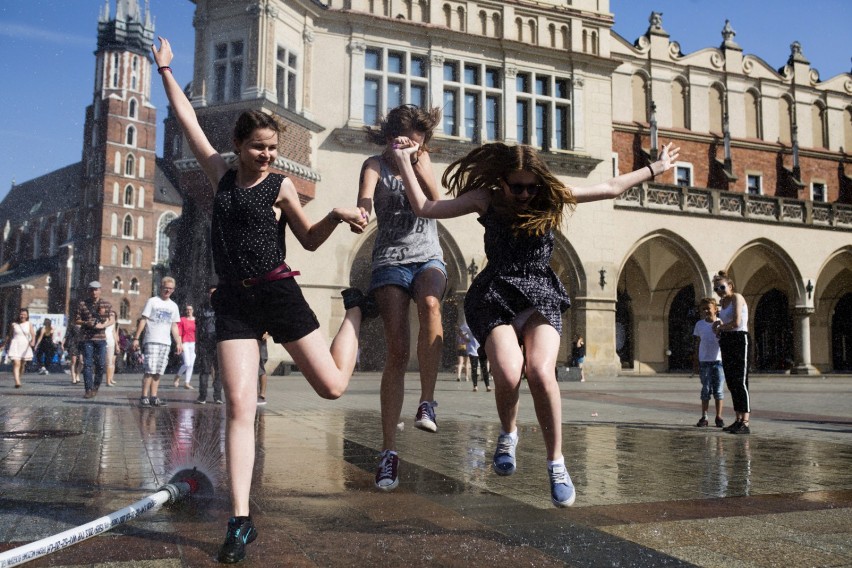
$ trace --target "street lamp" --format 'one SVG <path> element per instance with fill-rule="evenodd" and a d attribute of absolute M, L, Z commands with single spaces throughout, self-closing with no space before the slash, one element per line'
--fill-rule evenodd
<path fill-rule="evenodd" d="M 477 275 L 478 271 L 478 267 L 476 264 L 474 259 L 472 257 L 470 264 L 467 268 L 467 271 L 472 281 L 472 279 Z"/>

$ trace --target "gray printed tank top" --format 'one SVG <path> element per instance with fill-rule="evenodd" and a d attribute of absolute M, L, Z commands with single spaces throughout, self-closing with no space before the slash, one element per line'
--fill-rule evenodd
<path fill-rule="evenodd" d="M 373 205 L 377 220 L 378 229 L 372 257 L 372 270 L 394 265 L 414 263 L 422 263 L 435 259 L 444 261 L 438 237 L 436 220 L 417 217 L 412 210 L 406 195 L 403 182 L 394 176 L 381 156 L 376 156 L 380 165 L 380 177 L 374 192 Z"/>

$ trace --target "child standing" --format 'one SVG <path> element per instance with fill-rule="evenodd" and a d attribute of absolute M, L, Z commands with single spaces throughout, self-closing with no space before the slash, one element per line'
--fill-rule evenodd
<path fill-rule="evenodd" d="M 708 413 L 711 394 L 715 400 L 715 427 L 723 427 L 722 411 L 724 395 L 722 385 L 724 381 L 724 372 L 722 366 L 721 352 L 716 334 L 714 330 L 714 324 L 718 319 L 718 305 L 715 299 L 707 297 L 702 299 L 699 303 L 699 312 L 703 318 L 695 323 L 693 334 L 693 362 L 694 370 L 698 372 L 702 387 L 700 396 L 702 405 L 702 416 L 696 425 L 698 427 L 708 427 Z"/>
<path fill-rule="evenodd" d="M 629 188 L 650 179 L 672 168 L 679 152 L 669 144 L 662 148 L 660 160 L 638 170 L 592 186 L 570 189 L 551 173 L 534 148 L 496 143 L 483 145 L 449 165 L 441 181 L 456 198 L 448 200 L 428 200 L 411 165 L 411 158 L 419 149 L 419 142 L 406 137 L 396 137 L 394 155 L 412 208 L 419 217 L 450 218 L 476 212 L 485 231 L 486 266 L 473 281 L 464 302 L 466 320 L 477 340 L 483 344 L 492 368 L 501 431 L 492 463 L 493 470 L 499 475 L 512 475 L 516 469 L 515 455 L 518 436 L 516 424 L 522 372 L 526 375 L 547 451 L 547 467 L 552 503 L 560 508 L 574 504 L 575 491 L 562 454 L 562 402 L 555 371 L 560 342 L 562 314 L 570 305 L 567 293 L 550 265 L 555 238 L 554 233 L 562 224 L 564 207 L 573 208 L 577 203 L 615 198 Z"/>

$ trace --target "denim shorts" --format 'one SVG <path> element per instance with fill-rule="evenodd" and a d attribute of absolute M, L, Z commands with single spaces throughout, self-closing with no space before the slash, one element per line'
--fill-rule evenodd
<path fill-rule="evenodd" d="M 701 395 L 701 401 L 709 401 L 712 395 L 717 400 L 724 400 L 723 386 L 724 382 L 724 374 L 721 361 L 703 361 L 699 363 L 699 374 L 702 386 Z"/>
<path fill-rule="evenodd" d="M 446 267 L 443 261 L 438 259 L 434 259 L 421 263 L 414 263 L 391 265 L 379 268 L 373 271 L 371 281 L 370 290 L 371 292 L 381 287 L 391 285 L 399 286 L 408 292 L 413 297 L 413 287 L 416 280 L 419 275 L 429 269 L 437 269 L 442 273 L 446 283 L 447 275 Z"/>

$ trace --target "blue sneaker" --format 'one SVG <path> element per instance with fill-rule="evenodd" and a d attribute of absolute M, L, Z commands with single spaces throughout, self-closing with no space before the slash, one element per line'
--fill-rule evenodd
<path fill-rule="evenodd" d="M 563 464 L 557 464 L 548 468 L 548 473 L 550 481 L 552 503 L 557 507 L 569 507 L 574 503 L 576 495 L 574 486 L 566 469 Z"/>
<path fill-rule="evenodd" d="M 516 468 L 515 453 L 517 442 L 517 438 L 513 438 L 508 434 L 504 434 L 499 436 L 496 449 L 493 458 L 492 467 L 495 473 L 502 476 L 512 475 Z"/>
<path fill-rule="evenodd" d="M 419 406 L 416 415 L 414 425 L 419 429 L 433 433 L 437 431 L 436 414 L 434 408 L 437 404 L 437 402 L 424 401 Z"/>
<path fill-rule="evenodd" d="M 245 549 L 247 544 L 253 542 L 256 538 L 258 533 L 253 524 L 251 517 L 231 517 L 228 522 L 226 537 L 225 541 L 219 549 L 217 556 L 218 563 L 236 563 L 245 559 L 246 555 Z"/>

